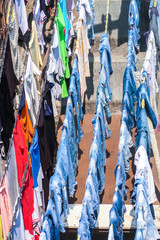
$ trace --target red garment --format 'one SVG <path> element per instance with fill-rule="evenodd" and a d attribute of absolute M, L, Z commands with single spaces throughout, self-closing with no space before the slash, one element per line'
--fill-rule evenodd
<path fill-rule="evenodd" d="M 19 118 L 19 115 L 17 115 L 17 120 L 16 125 L 14 129 L 14 141 L 15 153 L 17 165 L 18 180 L 19 186 L 20 188 L 22 184 L 23 175 L 26 165 L 28 156 L 28 152 L 25 140 L 22 129 Z"/>
<path fill-rule="evenodd" d="M 21 199 L 22 210 L 24 222 L 25 232 L 28 230 L 31 235 L 33 235 L 32 218 L 32 214 L 34 210 L 33 205 L 33 181 L 31 167 L 29 164 L 29 169 L 28 167 L 24 185 L 24 187 L 22 193 L 22 201 Z M 26 168 L 27 159 L 28 157 L 28 153 L 26 144 L 22 129 L 19 118 L 19 116 L 18 114 L 16 125 L 14 131 L 14 143 L 16 159 L 19 187 L 21 187 L 25 168 Z"/>

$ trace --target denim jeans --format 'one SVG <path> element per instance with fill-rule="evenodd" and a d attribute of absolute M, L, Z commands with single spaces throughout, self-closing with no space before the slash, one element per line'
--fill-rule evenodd
<path fill-rule="evenodd" d="M 89 173 L 92 178 L 93 183 L 95 191 L 98 193 L 99 193 L 99 184 L 98 173 L 97 162 L 97 158 L 95 154 L 94 153 L 92 158 L 90 155 L 90 160 L 88 174 L 89 176 Z M 94 145 L 96 143 L 91 143 Z M 96 150 L 97 148 L 97 146 L 95 146 Z M 95 147 L 93 146 L 91 147 L 93 148 Z"/>
<path fill-rule="evenodd" d="M 59 173 L 58 172 L 54 172 L 56 173 L 51 177 L 50 182 L 49 188 L 50 187 L 49 193 L 50 191 L 50 196 L 53 200 L 55 204 L 55 206 L 57 217 L 59 229 L 61 232 L 65 232 L 65 231 L 61 217 L 61 215 L 63 212 L 66 219 L 68 214 L 69 214 L 68 201 L 67 193 L 66 189 L 66 185 L 61 178 Z"/>
<path fill-rule="evenodd" d="M 75 107 L 76 115 L 77 119 L 78 135 L 77 143 L 79 143 L 83 135 L 83 134 L 80 124 L 80 120 L 82 120 L 83 116 L 82 111 L 81 102 L 79 102 L 80 93 L 77 92 L 80 91 L 80 88 L 77 88 L 76 85 L 76 74 L 79 74 L 77 73 L 76 72 L 76 68 L 75 70 L 74 65 L 73 67 L 72 74 L 71 74 L 69 90 L 69 95 L 71 95 L 73 100 L 73 103 Z M 80 104 L 79 106 L 78 108 L 78 104 Z M 77 84 L 79 84 L 78 82 Z"/>
<path fill-rule="evenodd" d="M 127 192 L 125 187 L 126 183 L 126 176 L 124 163 L 124 159 L 123 152 L 121 151 L 119 151 L 117 163 L 114 173 L 115 175 L 115 187 L 117 187 L 120 195 L 123 200 Z"/>
<path fill-rule="evenodd" d="M 79 225 L 77 233 L 77 240 L 79 236 L 80 238 L 80 240 L 91 240 L 91 234 L 92 236 L 91 230 L 89 226 L 89 223 L 87 213 L 87 207 L 85 203 L 83 201 L 81 216 L 79 223 Z"/>
<path fill-rule="evenodd" d="M 143 233 L 142 229 L 141 228 L 137 228 L 134 240 L 144 240 Z"/>
<path fill-rule="evenodd" d="M 66 128 L 67 136 L 68 148 L 67 150 L 69 151 L 73 167 L 76 176 L 76 172 L 78 163 L 77 156 L 78 148 L 76 132 L 75 122 L 74 115 L 73 107 L 72 102 L 71 96 L 69 96 L 67 101 L 67 105 L 66 109 L 64 122 L 63 127 L 63 128 L 65 127 Z"/>
<path fill-rule="evenodd" d="M 130 26 L 132 19 L 131 21 L 132 15 L 135 21 L 136 26 L 138 27 L 139 25 L 139 11 L 138 6 L 136 0 L 132 0 L 130 1 L 129 12 L 128 20 L 129 26 Z"/>
<path fill-rule="evenodd" d="M 72 71 L 72 75 L 76 76 L 75 77 L 75 82 L 77 93 L 78 100 L 79 110 L 79 119 L 82 120 L 83 118 L 83 114 L 81 100 L 80 84 L 80 79 L 78 69 L 78 62 L 77 58 L 74 58 L 73 66 Z"/>
<path fill-rule="evenodd" d="M 147 113 L 147 116 L 151 119 L 154 129 L 156 129 L 158 123 L 154 111 L 153 111 L 151 106 L 149 97 L 146 85 L 145 83 L 142 83 L 138 89 L 137 92 L 137 108 L 136 115 L 138 120 L 141 110 L 142 107 L 141 104 L 143 98 L 145 101 L 145 109 Z"/>
<path fill-rule="evenodd" d="M 73 196 L 75 191 L 75 187 L 77 183 L 75 179 L 75 172 L 73 168 L 73 164 L 71 158 L 69 149 L 67 132 L 65 126 L 62 131 L 60 143 L 57 155 L 57 162 L 55 171 L 59 171 L 58 172 L 65 183 L 67 183 L 67 179 L 68 180 L 68 184 L 67 185 L 69 189 L 69 194 L 72 198 Z"/>
<path fill-rule="evenodd" d="M 152 216 L 150 207 L 148 202 L 147 195 L 148 197 L 147 190 L 147 186 L 145 181 L 143 177 L 139 178 L 137 178 L 135 183 L 134 186 L 134 191 L 133 195 L 134 197 L 136 193 L 136 200 L 135 198 L 136 208 L 136 219 L 137 219 L 139 215 L 139 211 L 140 211 L 144 212 L 142 214 L 143 220 L 146 224 L 146 229 L 144 226 L 143 228 L 144 223 L 142 223 L 144 240 L 145 239 L 159 239 L 160 236 L 159 235 L 157 230 Z M 141 224 L 139 220 L 139 225 Z"/>
<path fill-rule="evenodd" d="M 101 38 L 101 41 L 100 46 L 98 50 L 99 50 L 100 54 L 101 70 L 103 65 L 104 67 L 104 68 L 106 75 L 106 81 L 109 95 L 110 99 L 111 102 L 112 100 L 112 91 L 110 85 L 110 77 L 113 72 L 111 61 L 110 45 L 109 42 L 108 36 L 107 34 L 103 34 Z"/>
<path fill-rule="evenodd" d="M 113 197 L 113 205 L 117 210 L 122 222 L 124 221 L 124 213 L 126 212 L 126 208 L 124 203 L 124 199 L 122 199 L 119 192 L 117 191 L 115 191 Z"/>
<path fill-rule="evenodd" d="M 56 240 L 60 240 L 60 235 L 58 226 L 58 222 L 56 213 L 55 209 L 55 205 L 52 199 L 50 198 L 48 202 L 47 209 L 43 219 L 43 226 L 42 231 L 40 236 L 40 240 L 44 240 L 46 236 L 46 240 L 50 240 L 51 239 Z M 45 232 L 45 236 L 44 238 L 44 234 Z"/>
<path fill-rule="evenodd" d="M 123 120 L 126 124 L 129 131 L 131 131 L 131 129 L 133 129 L 136 125 L 136 123 L 134 115 L 132 115 L 128 107 L 129 106 L 124 105 L 122 106 L 122 110 L 121 123 Z"/>
<path fill-rule="evenodd" d="M 160 4 L 158 0 L 157 3 L 157 7 L 156 7 L 158 11 L 159 16 L 157 16 L 158 32 L 159 38 L 160 41 Z M 154 0 L 150 0 L 150 9 L 153 7 L 154 7 Z M 150 10 L 149 11 L 149 16 L 150 14 Z"/>
<path fill-rule="evenodd" d="M 99 188 L 101 194 L 104 188 L 105 180 L 104 168 L 104 164 L 106 160 L 106 158 L 105 160 L 106 154 L 104 157 L 103 150 L 103 144 L 106 144 L 104 143 L 103 142 L 101 128 L 99 118 L 98 120 L 97 115 L 95 115 L 92 120 L 93 127 L 94 131 L 94 136 L 93 138 L 91 147 L 90 152 L 90 158 L 92 157 L 96 159 L 97 163 L 98 172 Z"/>
<path fill-rule="evenodd" d="M 110 223 L 110 227 L 113 223 L 113 225 L 114 239 L 117 240 L 121 240 L 123 239 L 123 235 L 122 222 L 119 216 L 117 209 L 113 206 L 112 207 L 109 214 Z"/>
<path fill-rule="evenodd" d="M 137 90 L 133 74 L 132 68 L 128 66 L 127 66 L 125 70 L 125 72 L 123 78 L 123 98 L 125 94 L 127 91 L 129 95 L 131 100 L 130 100 L 133 107 L 134 102 L 137 100 L 136 96 L 136 92 Z"/>

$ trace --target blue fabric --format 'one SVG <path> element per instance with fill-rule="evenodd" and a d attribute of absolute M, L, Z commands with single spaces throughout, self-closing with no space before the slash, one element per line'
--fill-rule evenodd
<path fill-rule="evenodd" d="M 50 239 L 56 240 L 60 240 L 60 235 L 58 226 L 58 222 L 56 213 L 55 209 L 55 205 L 52 199 L 50 198 L 48 202 L 47 209 L 43 219 L 43 227 L 41 232 L 42 233 L 40 234 L 45 233 L 46 237 L 46 240 L 52 240 Z"/>
<path fill-rule="evenodd" d="M 63 180 L 58 172 L 54 172 L 56 173 L 51 177 L 50 182 L 49 188 L 50 196 L 53 200 L 55 205 L 55 207 L 58 223 L 59 230 L 62 232 L 66 232 L 65 231 L 61 217 L 61 214 L 64 213 L 65 218 L 69 214 L 68 201 L 66 186 Z"/>
<path fill-rule="evenodd" d="M 57 155 L 57 161 L 56 170 L 60 175 L 64 182 L 66 183 L 68 179 L 69 194 L 72 198 L 73 196 L 75 191 L 75 187 L 77 183 L 75 179 L 75 173 L 73 168 L 73 164 L 71 159 L 71 155 L 70 154 L 68 141 L 67 137 L 67 131 L 65 126 L 62 131 L 60 143 Z"/>
<path fill-rule="evenodd" d="M 29 152 L 31 157 L 32 171 L 33 178 L 34 184 L 34 188 L 38 187 L 38 183 L 37 180 L 40 167 L 40 161 L 41 163 L 40 157 L 40 153 L 38 141 L 38 133 L 36 128 L 35 133 L 34 140 L 33 144 L 30 149 Z"/>
<path fill-rule="evenodd" d="M 59 0 L 59 1 L 62 11 L 65 23 L 65 42 L 68 49 L 67 42 L 68 38 L 70 29 L 71 29 L 71 24 L 68 18 L 66 5 L 66 1 L 62 0 Z"/>
<path fill-rule="evenodd" d="M 112 91 L 110 85 L 110 77 L 113 72 L 111 61 L 110 45 L 109 42 L 108 36 L 107 34 L 103 34 L 101 38 L 101 41 L 100 46 L 98 50 L 99 50 L 100 54 L 101 70 L 104 65 L 104 67 L 106 75 L 106 80 L 109 96 L 111 102 L 112 100 Z"/>
<path fill-rule="evenodd" d="M 81 216 L 79 223 L 79 225 L 77 233 L 77 239 L 79 235 L 80 236 L 80 240 L 91 240 L 91 230 L 89 226 L 89 223 L 87 213 L 87 208 L 86 203 L 83 202 Z"/>
<path fill-rule="evenodd" d="M 67 105 L 66 109 L 64 122 L 63 127 L 64 128 L 66 128 L 67 136 L 67 140 L 68 146 L 67 144 L 68 149 L 71 159 L 73 167 L 75 174 L 76 175 L 77 166 L 78 162 L 77 157 L 78 148 L 76 132 L 75 121 L 74 117 L 74 113 L 73 109 L 72 100 L 71 96 L 69 96 L 67 101 Z"/>
<path fill-rule="evenodd" d="M 148 90 L 145 83 L 142 83 L 138 89 L 137 92 L 137 108 L 136 115 L 138 120 L 142 107 L 141 104 L 143 98 L 145 101 L 145 108 L 147 115 L 150 119 L 152 122 L 154 129 L 156 129 L 157 125 L 158 124 L 157 119 L 153 110 L 152 109 L 149 97 Z"/>
<path fill-rule="evenodd" d="M 122 222 L 119 216 L 117 209 L 113 206 L 112 207 L 109 214 L 110 224 L 110 225 L 113 224 L 114 235 L 114 239 L 117 240 L 123 240 L 123 235 Z"/>
<path fill-rule="evenodd" d="M 47 102 L 47 100 L 44 100 L 44 110 L 45 116 L 49 116 L 52 115 L 52 111 Z"/>
<path fill-rule="evenodd" d="M 69 93 L 72 97 L 74 106 L 75 106 L 77 121 L 78 132 L 78 136 L 77 143 L 79 143 L 83 135 L 83 134 L 80 124 L 80 120 L 82 120 L 83 116 L 81 104 L 81 100 L 80 93 L 77 91 L 81 90 L 75 86 L 80 84 L 79 83 L 78 81 L 77 84 L 76 83 L 76 81 L 79 76 L 77 78 L 77 75 L 79 75 L 78 72 L 76 72 L 78 69 L 78 65 L 76 70 L 76 63 L 77 65 L 76 58 L 74 61 L 73 68 L 70 80 Z M 79 103 L 79 108 L 78 106 Z"/>

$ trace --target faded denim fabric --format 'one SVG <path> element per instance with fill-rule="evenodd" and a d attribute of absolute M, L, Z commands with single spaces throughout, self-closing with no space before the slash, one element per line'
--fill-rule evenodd
<path fill-rule="evenodd" d="M 99 189 L 98 191 L 99 187 L 98 173 L 97 162 L 97 158 L 94 154 L 92 158 L 90 155 L 90 160 L 88 174 L 90 174 L 92 178 L 93 183 L 95 191 L 98 193 L 99 193 Z M 94 148 L 94 144 L 97 144 L 92 142 L 93 146 L 92 145 L 92 149 Z M 96 149 L 98 149 L 96 145 L 95 148 Z M 91 149 L 90 153 L 92 151 Z"/>
<path fill-rule="evenodd" d="M 129 131 L 131 131 L 131 129 L 132 129 L 136 126 L 136 122 L 134 117 L 131 113 L 128 107 L 129 106 L 123 105 L 125 106 L 121 106 L 123 107 L 122 111 L 121 122 L 123 121 L 125 122 L 127 126 Z"/>
<path fill-rule="evenodd" d="M 153 110 L 152 109 L 148 93 L 147 88 L 145 83 L 142 83 L 138 89 L 137 92 L 137 108 L 136 115 L 138 120 L 140 113 L 140 112 L 142 108 L 141 103 L 143 98 L 144 100 L 145 98 L 145 109 L 147 113 L 147 115 L 150 119 L 152 122 L 154 129 L 156 129 L 157 125 L 158 124 L 157 119 Z"/>
<path fill-rule="evenodd" d="M 81 216 L 79 223 L 79 225 L 77 233 L 77 238 L 80 237 L 80 240 L 91 240 L 92 237 L 90 236 L 92 235 L 91 230 L 89 226 L 89 223 L 87 213 L 87 209 L 86 202 L 83 202 Z"/>
<path fill-rule="evenodd" d="M 65 232 L 65 231 L 61 217 L 61 215 L 63 212 L 66 219 L 68 214 L 69 214 L 68 201 L 66 186 L 66 185 L 61 178 L 59 173 L 58 172 L 54 172 L 56 173 L 51 177 L 50 182 L 50 186 L 49 184 L 50 190 L 49 188 L 50 196 L 53 200 L 55 204 L 55 206 L 57 217 L 59 229 L 61 232 Z"/>
<path fill-rule="evenodd" d="M 90 151 L 90 157 L 93 157 L 97 159 L 98 176 L 99 184 L 99 190 L 101 194 L 104 188 L 105 181 L 104 166 L 104 162 L 106 161 L 105 157 L 107 156 L 103 156 L 103 144 L 106 144 L 104 143 L 103 142 L 101 128 L 99 118 L 97 118 L 97 115 L 95 115 L 92 120 L 93 127 L 94 131 L 94 136 L 92 141 L 92 145 Z"/>
<path fill-rule="evenodd" d="M 111 61 L 110 45 L 109 42 L 108 36 L 107 34 L 103 34 L 101 38 L 101 41 L 100 46 L 98 50 L 99 50 L 100 54 L 101 70 L 104 67 L 106 75 L 106 81 L 109 95 L 110 99 L 111 102 L 112 100 L 112 91 L 110 85 L 110 77 L 113 72 Z"/>
<path fill-rule="evenodd" d="M 43 226 L 40 237 L 40 240 L 52 240 L 50 239 L 56 240 L 60 240 L 60 235 L 58 227 L 58 222 L 55 207 L 55 205 L 52 199 L 50 198 L 48 202 L 47 209 L 43 219 Z"/>
<path fill-rule="evenodd" d="M 117 210 L 122 222 L 124 222 L 124 213 L 126 212 L 126 208 L 124 203 L 124 199 L 121 198 L 119 191 L 115 191 L 113 197 L 113 205 Z"/>
<path fill-rule="evenodd" d="M 68 183 L 69 193 L 70 196 L 73 197 L 75 191 L 75 187 L 77 183 L 75 179 L 75 173 L 74 171 L 72 162 L 70 154 L 67 136 L 67 132 L 65 126 L 62 131 L 62 133 L 59 147 L 57 155 L 57 160 L 56 169 L 54 170 L 58 171 L 58 172 L 65 183 Z"/>
<path fill-rule="evenodd" d="M 139 24 L 139 11 L 136 0 L 131 0 L 130 3 L 129 9 L 129 13 L 128 22 L 130 27 L 130 25 L 132 20 L 130 19 L 132 19 L 132 15 L 133 15 L 135 22 L 135 23 L 138 28 Z"/>
<path fill-rule="evenodd" d="M 134 102 L 137 100 L 136 96 L 136 92 L 137 90 L 133 74 L 132 68 L 128 66 L 127 66 L 125 70 L 125 72 L 123 78 L 123 98 L 125 94 L 127 91 L 131 99 L 131 106 L 133 107 Z"/>
<path fill-rule="evenodd" d="M 83 115 L 81 103 L 80 86 L 80 82 L 78 70 L 78 65 L 76 57 L 74 60 L 72 72 L 70 80 L 69 92 L 73 99 L 73 103 L 75 107 L 77 119 L 78 133 L 78 138 L 77 142 L 79 143 L 83 135 L 83 133 L 80 124 L 81 119 L 82 121 Z"/>
<path fill-rule="evenodd" d="M 141 225 L 143 233 L 144 239 L 150 240 L 148 239 L 159 239 L 160 236 L 157 229 L 156 228 L 151 212 L 147 197 L 148 197 L 147 188 L 147 186 L 143 177 L 142 177 L 138 179 L 136 179 L 134 186 L 134 190 L 133 197 L 134 197 L 136 193 L 136 199 L 134 200 L 136 204 L 136 219 L 138 219 L 139 213 L 139 211 L 142 211 L 141 217 L 142 215 L 143 220 L 138 222 L 138 225 Z"/>
<path fill-rule="evenodd" d="M 117 209 L 113 206 L 112 207 L 109 214 L 110 224 L 110 226 L 113 225 L 114 237 L 115 240 L 123 240 L 123 233 L 122 222 L 119 216 Z"/>
<path fill-rule="evenodd" d="M 126 176 L 124 163 L 124 159 L 123 152 L 121 151 L 119 151 L 117 163 L 114 173 L 115 175 L 115 187 L 117 187 L 120 195 L 123 200 L 127 192 L 125 187 L 126 183 Z"/>
<path fill-rule="evenodd" d="M 137 228 L 136 233 L 134 240 L 144 240 L 143 233 L 142 229 L 141 228 Z"/>
<path fill-rule="evenodd" d="M 67 136 L 68 149 L 67 150 L 69 151 L 73 167 L 76 176 L 76 172 L 78 163 L 77 156 L 78 148 L 76 132 L 75 121 L 74 116 L 74 112 L 72 102 L 71 96 L 69 96 L 67 102 L 67 103 L 63 128 L 66 128 Z"/>

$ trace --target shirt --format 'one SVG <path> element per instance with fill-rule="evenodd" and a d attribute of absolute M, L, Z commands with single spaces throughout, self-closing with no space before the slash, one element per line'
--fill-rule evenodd
<path fill-rule="evenodd" d="M 25 5 L 24 0 L 15 0 L 16 9 L 18 18 L 19 26 L 21 30 L 23 35 L 25 34 L 28 29 L 28 25 L 27 14 Z"/>

